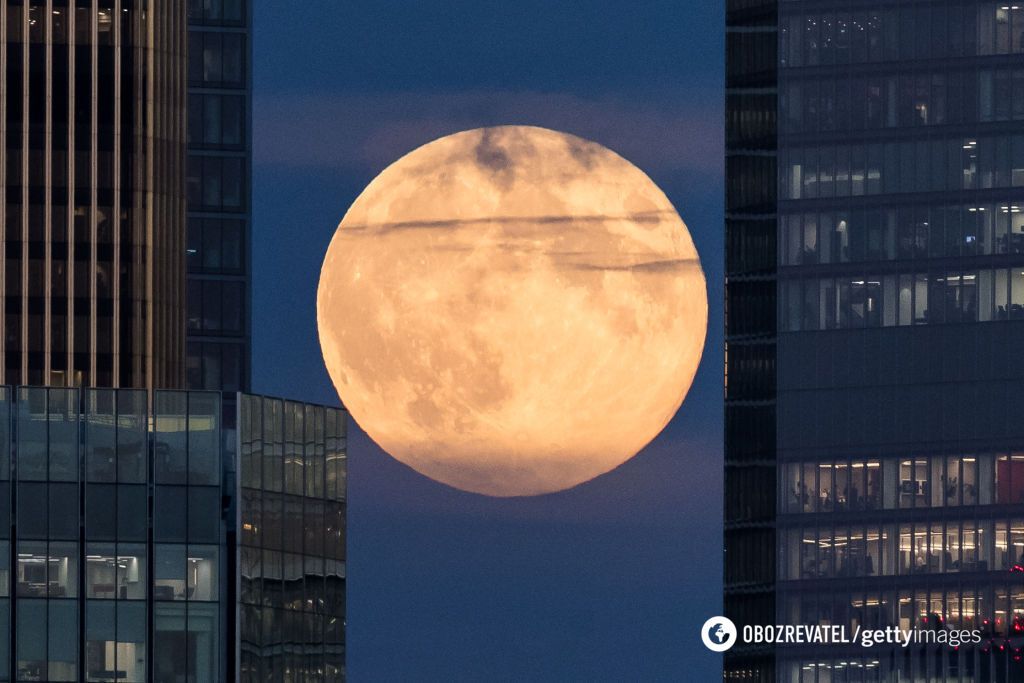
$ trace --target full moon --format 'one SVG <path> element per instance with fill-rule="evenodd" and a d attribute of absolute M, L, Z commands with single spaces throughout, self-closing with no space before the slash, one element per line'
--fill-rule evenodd
<path fill-rule="evenodd" d="M 707 320 L 706 284 L 691 234 L 663 192 L 638 168 L 606 147 L 571 135 L 535 127 L 503 126 L 459 132 L 417 148 L 389 166 L 358 196 L 336 230 L 323 263 L 317 298 L 319 338 L 327 369 L 343 403 L 366 433 L 389 454 L 426 476 L 462 490 L 501 497 L 535 495 L 566 489 L 614 469 L 646 446 L 675 415 L 691 385 L 703 350 Z"/>

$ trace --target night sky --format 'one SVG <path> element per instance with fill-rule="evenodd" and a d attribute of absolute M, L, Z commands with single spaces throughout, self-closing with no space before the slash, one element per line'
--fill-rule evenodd
<path fill-rule="evenodd" d="M 383 453 L 356 428 L 349 441 L 348 670 L 352 680 L 718 680 L 721 659 L 700 645 L 699 625 L 721 610 L 723 197 L 722 160 L 724 18 L 719 3 L 639 0 L 403 2 L 254 2 L 254 391 L 337 405 L 319 350 L 315 324 L 315 294 L 320 265 L 331 236 L 348 206 L 380 170 L 409 150 L 445 134 L 486 125 L 531 124 L 565 131 L 602 143 L 638 165 L 664 190 L 692 231 L 708 281 L 710 316 L 703 361 L 687 400 L 669 427 L 637 457 L 607 475 L 563 493 L 527 499 L 491 499 L 457 491 L 426 479 Z"/>

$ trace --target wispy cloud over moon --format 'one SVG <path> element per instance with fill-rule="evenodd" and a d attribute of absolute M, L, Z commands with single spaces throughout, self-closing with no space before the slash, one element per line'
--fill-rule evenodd
<path fill-rule="evenodd" d="M 585 98 L 561 93 L 483 91 L 448 94 L 426 93 L 398 93 L 291 97 L 283 95 L 255 99 L 255 164 L 266 167 L 345 169 L 376 173 L 407 152 L 434 139 L 465 129 L 505 124 L 534 125 L 563 131 L 606 145 L 648 172 L 721 172 L 722 110 L 718 98 L 660 99 Z"/>

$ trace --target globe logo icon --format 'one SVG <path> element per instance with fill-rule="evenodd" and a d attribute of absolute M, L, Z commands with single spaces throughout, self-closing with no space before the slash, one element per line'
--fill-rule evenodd
<path fill-rule="evenodd" d="M 704 645 L 714 652 L 723 652 L 731 648 L 737 639 L 737 630 L 735 625 L 729 618 L 718 616 L 709 619 L 704 623 L 701 634 Z"/>

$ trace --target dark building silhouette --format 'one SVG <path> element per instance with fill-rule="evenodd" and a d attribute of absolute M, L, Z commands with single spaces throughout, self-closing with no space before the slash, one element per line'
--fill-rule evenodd
<path fill-rule="evenodd" d="M 726 321 L 724 611 L 741 629 L 744 624 L 772 624 L 776 622 L 775 566 L 776 556 L 776 473 L 776 260 L 777 32 L 777 2 L 730 0 L 727 5 L 726 158 Z M 770 646 L 745 646 L 739 643 L 725 655 L 725 680 L 775 681 L 774 655 Z"/>
<path fill-rule="evenodd" d="M 250 42 L 251 6 L 246 0 L 190 0 L 188 14 L 189 38 L 188 77 L 188 221 L 187 254 L 188 281 L 187 348 L 187 383 L 193 389 L 248 390 L 250 383 L 250 276 L 251 46 Z"/>
<path fill-rule="evenodd" d="M 0 319 L 4 322 L 0 382 L 84 386 L 177 387 L 184 382 L 183 278 L 184 224 L 183 90 L 179 85 L 185 76 L 184 8 L 182 2 L 141 3 L 106 0 L 97 3 L 3 2 L 2 93 L 4 149 L 2 210 L 5 248 Z"/>
<path fill-rule="evenodd" d="M 267 681 L 344 679 L 346 415 L 342 410 L 238 393 L 249 387 L 249 216 L 250 6 L 241 0 L 0 0 L 0 128 L 5 144 L 0 170 L 3 253 L 0 274 L 0 681 Z"/>
<path fill-rule="evenodd" d="M 898 627 L 926 631 L 979 630 L 983 643 L 952 648 L 946 645 L 735 648 L 725 659 L 725 680 L 836 681 L 1024 681 L 1024 424 L 1013 407 L 1024 371 L 1016 359 L 1024 323 L 1024 5 L 982 1 L 823 2 L 738 0 L 728 3 L 727 197 L 726 614 L 739 623 L 842 624 L 849 629 Z"/>

